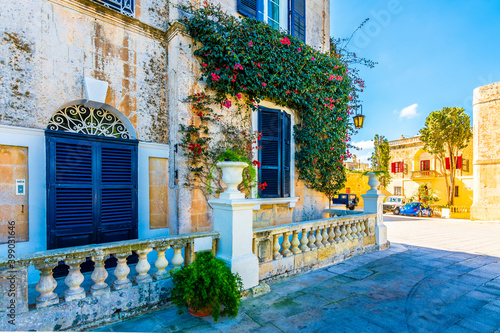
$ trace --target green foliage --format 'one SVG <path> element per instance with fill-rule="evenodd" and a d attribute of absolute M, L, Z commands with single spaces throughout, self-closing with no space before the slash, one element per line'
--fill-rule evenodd
<path fill-rule="evenodd" d="M 424 150 L 436 155 L 441 164 L 442 172 L 446 179 L 448 205 L 453 205 L 453 192 L 455 181 L 455 163 L 452 163 L 458 155 L 460 150 L 466 148 L 472 137 L 470 125 L 470 117 L 465 113 L 463 108 L 450 107 L 446 107 L 441 110 L 432 112 L 426 119 L 424 128 L 420 130 L 421 135 L 420 139 L 424 144 Z M 449 173 L 445 167 L 445 160 L 447 157 L 450 161 L 450 168 Z"/>
<path fill-rule="evenodd" d="M 346 178 L 342 161 L 349 157 L 348 142 L 353 131 L 348 121 L 352 112 L 350 104 L 357 100 L 356 85 L 363 86 L 363 82 L 350 76 L 347 63 L 334 46 L 329 54 L 320 52 L 300 41 L 262 22 L 249 18 L 237 18 L 223 12 L 219 6 L 205 4 L 201 9 L 190 5 L 180 7 L 189 14 L 183 21 L 189 33 L 197 43 L 194 53 L 201 63 L 202 77 L 209 89 L 215 92 L 213 99 L 216 105 L 231 106 L 231 100 L 236 101 L 239 111 L 254 110 L 261 100 L 267 100 L 296 111 L 299 119 L 294 129 L 294 135 L 297 151 L 295 156 L 299 177 L 310 187 L 331 196 L 343 187 Z"/>
<path fill-rule="evenodd" d="M 219 317 L 229 316 L 233 318 L 237 316 L 243 289 L 242 281 L 238 274 L 233 274 L 230 269 L 222 260 L 215 258 L 211 252 L 199 252 L 196 257 L 194 263 L 188 266 L 173 270 L 171 273 L 174 285 L 170 293 L 171 300 L 179 309 L 179 313 L 183 312 L 188 304 L 192 310 L 197 311 L 205 309 L 212 309 L 212 315 L 216 323 Z"/>
<path fill-rule="evenodd" d="M 377 133 L 374 138 L 374 151 L 370 159 L 372 163 L 372 170 L 381 172 L 380 176 L 378 176 L 381 184 L 384 188 L 389 184 L 391 179 L 389 171 L 390 151 L 388 140 L 383 136 L 379 136 Z"/>
<path fill-rule="evenodd" d="M 422 203 L 424 207 L 429 207 L 429 205 L 440 200 L 438 196 L 435 194 L 438 193 L 434 190 L 432 190 L 430 184 L 424 183 L 426 184 L 421 184 L 418 188 L 416 193 L 412 196 L 410 197 L 410 201 L 414 201 L 416 200 Z"/>

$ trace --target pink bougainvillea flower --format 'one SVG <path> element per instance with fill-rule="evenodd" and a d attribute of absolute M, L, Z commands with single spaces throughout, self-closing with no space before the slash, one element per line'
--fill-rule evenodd
<path fill-rule="evenodd" d="M 280 39 L 280 42 L 284 45 L 291 45 L 291 44 L 290 40 L 286 37 L 282 38 L 284 39 Z"/>
<path fill-rule="evenodd" d="M 235 64 L 234 69 L 236 70 L 240 69 L 238 70 L 243 70 L 243 66 L 242 65 L 238 63 L 239 64 Z"/>
<path fill-rule="evenodd" d="M 214 81 L 218 81 L 220 78 L 220 76 L 214 73 L 211 73 L 212 80 Z"/>
<path fill-rule="evenodd" d="M 247 44 L 251 47 L 253 47 L 253 41 L 251 41 Z"/>
<path fill-rule="evenodd" d="M 297 51 L 300 52 L 303 50 L 300 48 L 298 48 Z"/>
<path fill-rule="evenodd" d="M 330 150 L 334 150 L 334 147 L 331 147 Z"/>
<path fill-rule="evenodd" d="M 262 86 L 266 87 L 264 86 L 267 86 L 267 83 L 263 82 L 262 85 Z"/>
<path fill-rule="evenodd" d="M 221 104 L 227 108 L 230 108 L 232 104 L 232 102 L 228 100 L 226 100 Z"/>
<path fill-rule="evenodd" d="M 205 63 L 202 64 L 203 67 L 207 67 L 209 65 Z"/>
<path fill-rule="evenodd" d="M 330 75 L 329 77 L 329 81 L 335 80 L 334 79 L 335 75 Z"/>
<path fill-rule="evenodd" d="M 252 163 L 254 166 L 259 167 L 261 166 L 261 162 L 260 162 L 256 160 L 255 159 Z"/>
<path fill-rule="evenodd" d="M 236 94 L 236 97 L 239 99 L 241 99 L 242 96 L 241 93 L 237 93 L 239 94 Z"/>
<path fill-rule="evenodd" d="M 261 68 L 261 64 L 259 63 L 257 63 L 257 67 Z"/>
<path fill-rule="evenodd" d="M 335 68 L 333 69 L 337 69 L 341 67 L 337 65 L 333 67 Z"/>
<path fill-rule="evenodd" d="M 311 57 L 311 61 L 315 61 L 315 58 L 313 57 Z"/>

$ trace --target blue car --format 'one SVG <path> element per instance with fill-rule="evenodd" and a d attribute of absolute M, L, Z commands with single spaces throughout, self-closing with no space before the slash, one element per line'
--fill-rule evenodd
<path fill-rule="evenodd" d="M 425 207 L 423 207 L 422 203 L 418 202 L 411 202 L 413 203 L 408 203 L 401 208 L 400 210 L 400 214 L 403 215 L 408 215 L 421 217 L 424 216 L 432 217 L 433 213 L 432 209 Z"/>

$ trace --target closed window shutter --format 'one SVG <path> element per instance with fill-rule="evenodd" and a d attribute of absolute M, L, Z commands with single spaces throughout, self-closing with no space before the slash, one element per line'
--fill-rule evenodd
<path fill-rule="evenodd" d="M 281 122 L 280 111 L 263 108 L 259 108 L 259 132 L 262 134 L 260 142 L 259 160 L 261 163 L 259 170 L 259 181 L 261 184 L 268 183 L 264 190 L 260 190 L 260 195 L 262 198 L 271 197 L 280 197 L 281 195 L 280 183 L 281 173 L 281 165 L 282 153 L 280 149 L 281 133 Z"/>
<path fill-rule="evenodd" d="M 242 15 L 263 20 L 263 0 L 237 0 L 237 11 Z"/>
<path fill-rule="evenodd" d="M 291 116 L 285 112 L 283 112 L 283 157 L 284 155 L 283 164 L 283 197 L 290 197 L 290 185 L 291 161 Z"/>
<path fill-rule="evenodd" d="M 445 161 L 446 169 L 449 170 L 451 166 L 450 165 L 450 158 L 448 157 L 446 157 Z"/>
<path fill-rule="evenodd" d="M 129 146 L 101 143 L 101 166 L 100 170 L 101 174 L 101 202 L 100 209 L 101 223 L 100 225 L 101 229 L 98 235 L 98 243 L 103 243 L 135 238 L 137 221 L 136 206 L 135 208 L 137 195 L 136 190 L 137 168 L 136 169 L 137 149 L 135 146 Z"/>
<path fill-rule="evenodd" d="M 395 162 L 391 163 L 391 172 L 394 173 L 395 173 Z"/>
<path fill-rule="evenodd" d="M 305 0 L 291 0 L 291 4 L 289 28 L 291 32 L 292 36 L 304 42 L 305 42 L 306 32 L 306 21 L 305 17 L 306 7 Z"/>
<path fill-rule="evenodd" d="M 462 156 L 458 156 L 457 159 L 456 168 L 458 169 L 462 169 Z"/>

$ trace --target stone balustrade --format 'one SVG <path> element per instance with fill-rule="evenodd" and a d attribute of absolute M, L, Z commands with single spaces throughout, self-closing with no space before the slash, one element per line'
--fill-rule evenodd
<path fill-rule="evenodd" d="M 297 223 L 254 229 L 253 240 L 253 251 L 259 260 L 259 280 L 264 281 L 298 273 L 302 271 L 325 266 L 345 259 L 351 256 L 376 250 L 375 225 L 376 214 L 357 214 Z"/>
<path fill-rule="evenodd" d="M 174 253 L 170 264 L 175 268 L 191 263 L 195 259 L 194 244 L 198 238 L 212 238 L 212 251 L 215 255 L 219 232 L 205 232 L 174 236 L 170 236 L 66 248 L 32 253 L 10 261 L 7 257 L 0 258 L 0 287 L 15 285 L 12 301 L 6 295 L 0 305 L 0 313 L 2 317 L 0 324 L 0 330 L 15 330 L 8 322 L 10 313 L 9 304 L 14 304 L 15 329 L 28 331 L 33 329 L 49 331 L 65 329 L 95 324 L 100 321 L 113 321 L 113 313 L 119 313 L 123 311 L 134 312 L 140 308 L 149 309 L 166 301 L 170 281 L 167 270 L 169 264 L 165 252 L 172 247 Z M 36 287 L 38 294 L 34 304 L 28 304 L 28 292 L 27 275 L 30 265 L 40 272 L 40 277 Z M 53 269 L 64 263 L 70 269 L 64 280 L 67 289 L 60 295 L 55 292 L 59 282 L 53 277 Z M 91 261 L 95 264 L 90 276 L 91 286 L 86 291 L 82 286 L 85 278 L 81 271 L 81 264 Z M 112 270 L 115 279 L 108 279 L 109 272 L 105 267 L 105 261 L 111 257 L 116 258 L 116 266 Z M 127 260 L 134 252 L 138 258 L 133 279 Z M 148 254 L 154 251 L 156 255 L 154 262 L 156 270 L 151 276 L 151 265 L 148 259 Z M 43 320 L 44 316 L 49 316 L 52 320 Z M 0 290 L 2 294 L 7 295 L 7 290 Z"/>

